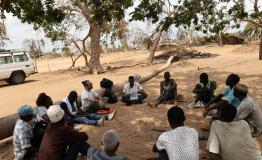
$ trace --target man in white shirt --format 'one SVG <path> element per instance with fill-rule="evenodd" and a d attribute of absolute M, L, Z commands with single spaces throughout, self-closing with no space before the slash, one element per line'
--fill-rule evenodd
<path fill-rule="evenodd" d="M 84 111 L 85 112 L 89 114 L 92 113 L 97 113 L 99 112 L 101 114 L 108 114 L 108 119 L 111 120 L 114 118 L 116 111 L 117 110 L 111 109 L 107 106 L 105 104 L 102 100 L 102 99 L 96 92 L 91 89 L 93 89 L 93 85 L 91 81 L 87 80 L 84 81 L 82 81 L 82 85 L 83 84 L 85 89 L 84 90 L 82 93 L 81 97 L 81 101 L 82 107 Z"/>
<path fill-rule="evenodd" d="M 124 86 L 122 100 L 122 102 L 126 103 L 127 106 L 134 104 L 142 103 L 143 101 L 147 96 L 146 92 L 143 89 L 141 85 L 137 82 L 135 82 L 135 80 L 133 76 L 130 76 L 127 83 Z"/>
<path fill-rule="evenodd" d="M 81 96 L 81 100 L 82 106 L 85 111 L 89 113 L 97 113 L 95 112 L 105 107 L 105 105 L 101 98 L 96 92 L 91 89 L 93 89 L 93 85 L 91 81 L 87 80 L 83 81 L 82 82 L 82 83 L 85 89 L 83 91 Z"/>
<path fill-rule="evenodd" d="M 237 113 L 237 109 L 231 104 L 226 103 L 221 106 L 220 113 L 220 120 L 217 120 L 212 123 L 209 137 L 206 149 L 211 153 L 211 160 L 216 159 L 221 156 L 223 160 L 262 160 L 261 152 L 257 149 L 255 144 L 252 138 L 250 129 L 246 121 L 242 120 L 238 121 L 234 121 L 235 117 Z"/>
<path fill-rule="evenodd" d="M 173 107 L 171 108 L 170 108 L 167 114 L 169 123 L 172 130 L 168 131 L 165 132 L 160 135 L 153 149 L 154 152 L 158 152 L 161 154 L 160 155 L 159 159 L 164 160 L 168 159 L 171 160 L 199 160 L 199 149 L 198 134 L 196 130 L 195 129 L 184 126 L 185 117 L 184 114 L 183 110 L 179 107 Z"/>
<path fill-rule="evenodd" d="M 239 98 L 240 102 L 240 104 L 237 109 L 237 114 L 235 120 L 235 121 L 242 120 L 246 120 L 249 125 L 251 129 L 252 135 L 253 136 L 258 136 L 261 134 L 262 130 L 262 113 L 260 107 L 255 101 L 252 97 L 248 96 L 248 88 L 247 86 L 242 84 L 237 84 L 234 89 L 234 93 L 235 97 Z"/>

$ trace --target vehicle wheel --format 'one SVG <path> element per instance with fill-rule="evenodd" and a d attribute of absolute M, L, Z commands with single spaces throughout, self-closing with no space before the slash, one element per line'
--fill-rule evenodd
<path fill-rule="evenodd" d="M 25 74 L 22 72 L 14 72 L 11 74 L 10 81 L 12 84 L 20 84 L 24 82 L 25 80 Z"/>

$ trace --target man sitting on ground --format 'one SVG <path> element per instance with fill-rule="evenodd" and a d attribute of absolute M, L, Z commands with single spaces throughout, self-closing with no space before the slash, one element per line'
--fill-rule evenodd
<path fill-rule="evenodd" d="M 246 121 L 242 120 L 238 121 L 234 121 L 237 111 L 237 109 L 231 104 L 226 103 L 221 106 L 220 115 L 220 119 L 213 122 L 211 126 L 210 134 L 207 145 L 207 149 L 211 154 L 211 160 L 214 160 L 221 156 L 223 160 L 262 160 L 261 153 L 256 147 L 255 143 L 253 141 L 252 137 L 250 133 L 250 129 Z"/>
<path fill-rule="evenodd" d="M 87 80 L 83 81 L 82 82 L 82 83 L 85 89 L 84 90 L 82 93 L 81 98 L 82 107 L 86 113 L 97 113 L 98 111 L 104 113 L 111 113 L 116 111 L 114 110 L 112 110 L 107 106 L 105 104 L 102 100 L 102 99 L 96 92 L 91 89 L 93 89 L 93 85 L 91 81 Z"/>
<path fill-rule="evenodd" d="M 101 95 L 101 96 L 104 102 L 108 103 L 113 104 L 117 102 L 117 95 L 116 97 L 115 93 L 112 88 L 113 86 L 113 81 L 112 81 L 109 79 L 103 78 L 100 83 L 100 87 L 105 90 L 104 91 L 103 95 Z"/>
<path fill-rule="evenodd" d="M 135 80 L 133 76 L 130 76 L 127 83 L 124 85 L 123 93 L 122 102 L 126 103 L 127 106 L 129 106 L 133 104 L 143 103 L 143 101 L 147 96 L 146 92 L 143 89 L 141 85 L 137 82 L 135 82 Z"/>
<path fill-rule="evenodd" d="M 94 125 L 103 126 L 104 120 L 104 116 L 98 115 L 93 113 L 87 114 L 85 114 L 81 108 L 77 104 L 77 100 L 78 96 L 76 91 L 71 91 L 68 96 L 63 99 L 60 105 L 60 107 L 64 110 L 66 115 L 69 120 L 72 120 L 73 123 L 77 123 L 90 125 Z"/>
<path fill-rule="evenodd" d="M 226 100 L 231 104 L 237 108 L 239 106 L 240 102 L 238 98 L 234 96 L 233 92 L 234 90 L 234 86 L 238 84 L 240 80 L 240 77 L 238 75 L 234 74 L 230 74 L 227 78 L 226 83 L 227 86 L 222 93 L 217 96 L 212 100 L 208 103 L 206 104 L 205 108 L 204 117 L 209 114 L 211 110 L 217 109 L 218 111 L 220 110 L 219 107 L 221 105 L 217 105 L 221 99 L 221 98 L 225 97 L 225 101 Z M 213 116 L 217 117 L 219 113 L 218 112 Z"/>
<path fill-rule="evenodd" d="M 237 114 L 235 120 L 246 120 L 248 123 L 251 129 L 252 135 L 254 136 L 258 136 L 261 134 L 262 130 L 262 113 L 260 107 L 255 101 L 252 97 L 248 96 L 248 88 L 247 86 L 242 84 L 239 84 L 235 86 L 234 93 L 235 97 L 238 97 L 240 101 L 240 104 L 238 108 L 237 109 Z"/>
<path fill-rule="evenodd" d="M 216 87 L 216 82 L 212 80 L 209 80 L 208 75 L 207 73 L 202 73 L 200 76 L 200 83 L 197 84 L 192 92 L 196 94 L 196 98 L 195 101 L 188 106 L 190 108 L 199 107 L 203 104 L 206 104 L 211 101 L 215 94 Z"/>
<path fill-rule="evenodd" d="M 164 81 L 161 81 L 160 86 L 160 98 L 159 96 L 154 104 L 155 105 L 151 105 L 151 103 L 148 103 L 149 106 L 157 107 L 159 104 L 164 103 L 174 104 L 176 100 L 177 94 L 177 84 L 175 80 L 170 78 L 171 77 L 169 72 L 165 72 L 164 75 Z"/>
<path fill-rule="evenodd" d="M 153 151 L 161 153 L 160 154 L 160 160 L 198 160 L 199 158 L 199 149 L 198 134 L 196 130 L 195 129 L 184 126 L 185 116 L 183 110 L 179 107 L 173 107 L 168 110 L 167 117 L 168 115 L 168 121 L 172 130 L 162 133 L 158 139 L 155 146 L 153 147 Z"/>
<path fill-rule="evenodd" d="M 86 156 L 86 151 L 88 150 L 89 146 L 86 142 L 88 138 L 88 137 L 85 132 L 80 132 L 76 130 L 72 127 L 66 127 L 65 125 L 64 112 L 60 107 L 59 105 L 52 105 L 54 106 L 50 106 L 47 112 L 50 122 L 47 127 L 43 140 L 40 147 L 39 152 L 38 160 L 76 160 L 79 152 L 80 153 Z"/>
<path fill-rule="evenodd" d="M 127 158 L 121 156 L 117 156 L 116 152 L 119 146 L 119 137 L 118 133 L 114 130 L 110 130 L 106 132 L 105 132 L 102 138 L 102 142 L 103 150 L 99 149 L 92 148 L 92 147 L 89 148 L 87 154 L 89 160 L 127 160 Z"/>
<path fill-rule="evenodd" d="M 18 109 L 18 112 L 19 118 L 16 123 L 13 134 L 13 140 L 15 160 L 28 160 L 33 159 L 36 152 L 37 152 L 38 148 L 32 144 L 32 139 L 38 140 L 37 139 L 39 138 L 34 138 L 33 131 L 33 127 L 31 123 L 31 121 L 35 115 L 33 110 L 31 106 L 29 105 L 24 105 Z M 39 142 L 35 142 L 33 143 L 37 143 Z"/>

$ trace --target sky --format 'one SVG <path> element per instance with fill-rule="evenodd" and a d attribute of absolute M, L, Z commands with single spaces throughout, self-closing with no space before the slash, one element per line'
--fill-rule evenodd
<path fill-rule="evenodd" d="M 10 14 L 6 14 L 6 18 L 5 22 L 7 30 L 7 34 L 10 40 L 7 44 L 6 49 L 19 49 L 23 50 L 24 48 L 24 46 L 23 41 L 26 39 L 36 39 L 34 40 L 44 39 L 46 44 L 45 52 L 46 51 L 52 51 L 52 49 L 60 46 L 57 44 L 52 44 L 52 42 L 47 38 L 45 36 L 44 32 L 40 30 L 36 31 L 34 30 L 32 25 L 25 23 L 21 23 L 21 22 L 18 18 L 14 17 Z M 149 32 L 150 27 L 148 27 L 147 23 L 139 22 L 133 22 L 129 25 L 132 26 L 137 26 L 141 27 Z M 248 8 L 252 8 L 252 0 L 247 0 L 246 3 L 248 7 Z M 128 12 L 132 11 L 134 9 L 130 8 Z M 259 5 L 262 5 L 262 2 L 260 2 L 261 4 Z"/>
<path fill-rule="evenodd" d="M 8 37 L 10 40 L 7 44 L 7 49 L 24 49 L 23 41 L 26 39 L 33 39 L 37 40 L 40 39 L 44 39 L 46 42 L 46 46 L 48 46 L 46 49 L 46 50 L 51 51 L 54 46 L 48 38 L 45 38 L 44 34 L 45 33 L 40 30 L 36 31 L 33 29 L 33 25 L 32 25 L 25 23 L 21 23 L 21 22 L 18 18 L 14 17 L 10 14 L 6 14 L 7 19 L 6 17 L 5 24 L 7 29 L 7 33 Z"/>

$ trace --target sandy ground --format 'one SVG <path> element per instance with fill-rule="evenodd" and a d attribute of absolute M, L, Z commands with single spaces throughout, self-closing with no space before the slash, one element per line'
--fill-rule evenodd
<path fill-rule="evenodd" d="M 106 77 L 110 78 L 116 83 L 125 81 L 128 75 L 135 73 L 143 74 L 149 71 L 153 68 L 161 66 L 161 64 L 149 65 L 144 65 L 148 54 L 141 52 L 132 53 L 116 53 L 110 56 L 106 55 L 102 57 L 102 63 L 106 64 L 108 63 L 113 66 L 137 64 L 136 66 L 112 70 L 104 74 L 98 75 L 80 75 L 73 72 L 65 72 L 61 71 L 48 73 L 47 63 L 51 67 L 51 71 L 64 69 L 70 66 L 70 58 L 44 60 L 38 62 L 40 74 L 28 77 L 28 82 L 20 85 L 13 86 L 6 84 L 1 84 L 0 90 L 1 102 L 1 108 L 0 117 L 15 113 L 18 107 L 24 103 L 35 105 L 36 96 L 41 92 L 45 92 L 52 97 L 55 101 L 64 98 L 70 90 L 76 90 L 80 94 L 82 90 L 81 80 L 88 79 L 94 82 L 94 88 L 98 88 L 101 78 Z M 207 126 L 207 120 L 203 118 L 201 109 L 190 110 L 185 107 L 193 98 L 192 91 L 194 84 L 198 81 L 198 77 L 201 72 L 206 72 L 210 74 L 210 78 L 216 80 L 218 84 L 218 90 L 221 91 L 225 85 L 225 79 L 230 72 L 238 73 L 241 77 L 241 82 L 248 85 L 250 89 L 250 95 L 254 97 L 262 107 L 262 92 L 260 92 L 262 88 L 262 61 L 258 61 L 258 48 L 256 45 L 248 46 L 234 46 L 227 46 L 221 47 L 213 46 L 197 47 L 196 49 L 218 55 L 208 59 L 198 59 L 183 61 L 172 65 L 169 70 L 178 83 L 178 92 L 184 96 L 186 101 L 178 104 L 183 107 L 187 117 L 186 124 L 197 129 L 200 134 L 209 134 L 201 131 L 201 127 Z M 106 121 L 105 126 L 101 128 L 87 126 L 85 129 L 90 138 L 89 142 L 92 146 L 99 147 L 102 134 L 107 130 L 113 128 L 119 132 L 121 138 L 119 154 L 127 156 L 130 160 L 140 160 L 155 156 L 151 151 L 152 146 L 161 132 L 159 130 L 165 130 L 169 129 L 167 121 L 166 112 L 172 106 L 166 105 L 162 105 L 158 108 L 152 109 L 145 104 L 127 107 L 120 102 L 110 107 L 118 109 L 117 117 L 112 121 Z M 142 85 L 149 94 L 147 101 L 152 101 L 159 95 L 159 84 L 164 74 L 161 74 Z M 0 159 L 12 159 L 12 145 L 5 145 L 0 148 Z M 205 142 L 200 142 L 201 154 L 201 160 L 205 155 Z M 258 147 L 262 150 L 262 135 L 256 141 Z"/>

